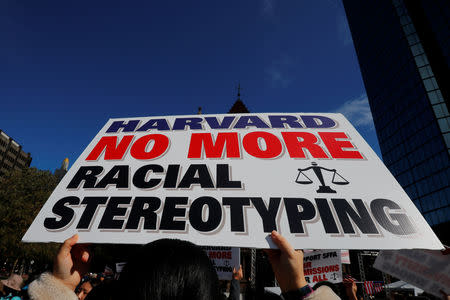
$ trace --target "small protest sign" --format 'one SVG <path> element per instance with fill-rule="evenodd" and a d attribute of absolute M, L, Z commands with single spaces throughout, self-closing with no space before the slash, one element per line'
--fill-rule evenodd
<path fill-rule="evenodd" d="M 352 263 L 350 261 L 350 257 L 349 250 L 341 250 L 341 263 L 344 264 L 348 264 Z"/>
<path fill-rule="evenodd" d="M 444 255 L 441 251 L 421 250 L 405 250 L 394 251 L 390 250 L 380 251 L 380 252 L 374 264 L 375 268 L 390 275 L 419 288 L 437 297 L 442 297 L 441 290 L 447 294 L 450 294 L 450 255 Z"/>
<path fill-rule="evenodd" d="M 442 245 L 401 187 L 369 146 L 350 123 L 340 114 L 282 113 L 262 113 L 258 114 L 174 116 L 110 119 L 83 152 L 58 185 L 35 219 L 23 238 L 24 242 L 61 242 L 73 234 L 79 233 L 81 242 L 102 243 L 134 243 L 141 244 L 167 237 L 188 240 L 201 245 L 267 248 L 276 248 L 267 234 L 277 229 L 295 248 L 326 249 L 384 249 L 417 248 L 441 249 Z"/>
<path fill-rule="evenodd" d="M 319 251 L 315 251 L 309 252 L 304 254 L 304 272 L 305 278 L 308 283 L 313 285 L 321 281 L 328 281 L 334 283 L 338 283 L 342 282 L 342 278 L 341 255 L 340 250 L 323 250 Z"/>
<path fill-rule="evenodd" d="M 120 263 L 116 263 L 116 271 L 117 273 L 121 273 L 126 264 L 126 262 L 118 262 Z"/>
<path fill-rule="evenodd" d="M 114 274 L 114 272 L 112 268 L 106 265 L 103 272 L 105 276 L 113 276 Z"/>
<path fill-rule="evenodd" d="M 219 280 L 231 280 L 232 276 L 233 268 L 238 270 L 240 266 L 240 248 L 232 247 L 218 247 L 204 246 L 202 247 L 207 254 L 216 270 Z"/>

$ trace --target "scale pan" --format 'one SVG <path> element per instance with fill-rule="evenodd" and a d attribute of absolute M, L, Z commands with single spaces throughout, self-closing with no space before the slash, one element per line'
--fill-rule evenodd
<path fill-rule="evenodd" d="M 340 185 L 345 185 L 350 183 L 335 171 L 333 175 L 332 182 L 333 184 Z"/>

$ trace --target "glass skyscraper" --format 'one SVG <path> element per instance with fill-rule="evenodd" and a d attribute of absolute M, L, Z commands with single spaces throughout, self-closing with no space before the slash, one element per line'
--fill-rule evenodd
<path fill-rule="evenodd" d="M 449 79 L 450 55 L 450 2 L 446 0 L 370 0 L 366 1 L 354 0 L 343 0 L 344 6 L 352 35 L 372 113 L 384 163 L 394 175 L 440 238 L 445 244 L 450 242 L 448 227 L 450 223 L 450 133 L 449 95 L 450 83 Z"/>

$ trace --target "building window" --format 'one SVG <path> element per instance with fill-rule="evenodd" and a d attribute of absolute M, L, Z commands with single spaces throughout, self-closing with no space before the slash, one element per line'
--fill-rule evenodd
<path fill-rule="evenodd" d="M 417 56 L 414 58 L 416 63 L 417 67 L 421 67 L 429 64 L 427 57 L 426 58 L 425 54 L 424 54 Z"/>
<path fill-rule="evenodd" d="M 422 45 L 419 43 L 416 44 L 412 46 L 411 45 L 411 50 L 413 54 L 413 56 L 416 56 L 421 54 L 425 52 L 424 51 Z"/>
<path fill-rule="evenodd" d="M 428 96 L 430 100 L 431 103 L 434 104 L 443 102 L 443 98 L 441 93 L 440 90 L 436 90 L 434 91 L 428 92 Z"/>
<path fill-rule="evenodd" d="M 422 79 L 425 79 L 430 77 L 433 76 L 433 73 L 430 66 L 429 65 L 419 68 L 419 72 L 420 74 Z"/>
<path fill-rule="evenodd" d="M 438 120 L 438 123 L 440 128 L 442 132 L 446 132 L 450 131 L 450 119 L 448 116 L 447 118 L 443 118 Z"/>
<path fill-rule="evenodd" d="M 423 81 L 425 88 L 428 91 L 434 90 L 438 89 L 438 86 L 436 81 L 434 77 L 432 78 L 430 78 Z"/>

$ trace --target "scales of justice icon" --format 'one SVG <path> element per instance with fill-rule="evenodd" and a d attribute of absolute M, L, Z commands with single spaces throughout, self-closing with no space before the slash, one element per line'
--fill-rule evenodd
<path fill-rule="evenodd" d="M 332 172 L 333 174 L 331 183 L 338 185 L 346 185 L 350 183 L 335 170 L 337 169 L 330 169 L 319 166 L 315 161 L 311 163 L 312 166 L 302 169 L 298 169 L 299 172 L 295 182 L 301 184 L 310 184 L 314 182 L 305 174 L 306 171 L 311 170 L 313 171 L 320 183 L 319 189 L 316 191 L 319 193 L 337 193 L 331 187 L 325 184 L 324 175 L 323 177 L 322 171 Z"/>

